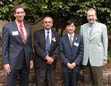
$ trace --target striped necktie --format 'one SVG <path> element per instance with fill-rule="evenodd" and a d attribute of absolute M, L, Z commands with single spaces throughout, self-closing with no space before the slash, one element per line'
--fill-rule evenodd
<path fill-rule="evenodd" d="M 72 40 L 73 36 L 71 34 L 69 40 L 70 40 L 70 44 L 72 47 Z"/>
<path fill-rule="evenodd" d="M 22 40 L 25 45 L 26 42 L 25 35 L 23 31 L 23 25 L 21 23 L 19 27 L 20 28 L 20 32 L 22 39 Z"/>

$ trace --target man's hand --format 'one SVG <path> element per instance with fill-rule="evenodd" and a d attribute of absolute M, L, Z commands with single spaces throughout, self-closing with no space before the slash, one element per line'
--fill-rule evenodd
<path fill-rule="evenodd" d="M 46 56 L 47 64 L 52 64 L 54 60 L 52 57 L 48 56 Z"/>
<path fill-rule="evenodd" d="M 104 60 L 103 63 L 104 66 L 107 65 L 107 60 Z"/>
<path fill-rule="evenodd" d="M 71 63 L 67 63 L 67 67 L 70 69 L 73 69 L 73 67 Z"/>
<path fill-rule="evenodd" d="M 76 63 L 74 61 L 72 64 L 73 68 L 77 67 L 76 66 Z"/>
<path fill-rule="evenodd" d="M 30 63 L 30 69 L 32 69 L 34 65 L 33 60 L 31 60 Z"/>
<path fill-rule="evenodd" d="M 4 69 L 8 75 L 9 73 L 10 75 L 11 70 L 10 69 L 10 65 L 8 64 L 4 64 Z"/>

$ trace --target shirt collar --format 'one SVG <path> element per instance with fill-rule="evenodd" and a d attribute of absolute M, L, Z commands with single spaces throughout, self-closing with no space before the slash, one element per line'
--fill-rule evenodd
<path fill-rule="evenodd" d="M 89 23 L 90 28 L 92 26 L 93 28 L 96 24 L 96 22 L 95 20 L 93 24 L 91 24 Z"/>
<path fill-rule="evenodd" d="M 71 35 L 68 33 L 68 34 L 69 39 Z M 74 37 L 74 33 L 73 32 L 72 37 Z"/>
<path fill-rule="evenodd" d="M 19 25 L 20 27 L 20 24 L 19 22 L 15 20 L 15 21 L 18 27 Z M 23 24 L 23 22 L 21 22 L 22 26 Z"/>
<path fill-rule="evenodd" d="M 49 30 L 49 33 L 51 33 L 51 29 L 48 30 L 44 29 L 45 31 L 46 34 Z"/>

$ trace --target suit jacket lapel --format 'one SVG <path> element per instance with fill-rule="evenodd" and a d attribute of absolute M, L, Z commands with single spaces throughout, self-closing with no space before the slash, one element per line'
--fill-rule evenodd
<path fill-rule="evenodd" d="M 89 25 L 88 23 L 85 30 L 86 34 L 86 35 L 89 41 Z"/>
<path fill-rule="evenodd" d="M 73 45 L 73 41 L 72 44 L 72 45 L 71 47 L 70 41 L 68 35 L 66 35 L 66 43 L 68 43 L 68 45 L 71 49 Z"/>
<path fill-rule="evenodd" d="M 53 39 L 57 40 L 56 39 L 55 34 L 53 30 L 52 31 L 52 39 L 51 40 L 50 51 L 53 47 L 54 40 Z"/>
<path fill-rule="evenodd" d="M 92 40 L 95 36 L 95 28 L 92 29 L 94 29 L 91 35 L 90 40 Z"/>
<path fill-rule="evenodd" d="M 92 40 L 95 37 L 95 32 L 96 30 L 95 30 L 95 26 L 93 27 L 93 32 L 91 34 L 89 34 L 90 24 L 89 23 L 87 24 L 86 29 L 85 29 L 86 31 L 85 31 L 87 35 L 88 40 Z M 90 35 L 90 36 L 89 36 Z"/>
<path fill-rule="evenodd" d="M 78 39 L 76 34 L 74 34 L 74 36 L 72 44 L 72 51 L 74 51 L 75 47 L 74 48 L 74 43 L 77 42 Z"/>
<path fill-rule="evenodd" d="M 24 25 L 27 33 L 26 44 L 28 42 L 29 38 L 30 30 L 29 32 L 29 28 L 25 23 Z"/>
<path fill-rule="evenodd" d="M 93 26 L 93 31 L 91 35 L 90 40 L 92 40 L 95 36 L 95 34 L 97 26 L 96 23 L 97 25 L 96 21 Z"/>
<path fill-rule="evenodd" d="M 23 43 L 22 38 L 18 29 L 16 22 L 14 20 L 13 25 L 13 27 L 15 31 L 18 31 L 18 35 L 17 38 L 20 43 Z"/>
<path fill-rule="evenodd" d="M 74 47 L 74 43 L 76 43 L 78 39 L 77 35 L 75 33 L 74 36 L 72 44 L 72 49 L 74 49 L 73 45 Z"/>
<path fill-rule="evenodd" d="M 74 36 L 72 44 L 73 46 L 74 42 L 78 41 L 76 40 L 78 39 L 76 34 L 74 34 Z"/>
<path fill-rule="evenodd" d="M 45 51 L 46 43 L 45 34 L 45 30 L 43 28 L 40 34 L 40 38 L 42 39 L 43 46 Z"/>

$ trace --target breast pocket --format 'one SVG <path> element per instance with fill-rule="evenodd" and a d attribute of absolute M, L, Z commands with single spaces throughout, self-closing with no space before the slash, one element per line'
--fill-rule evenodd
<path fill-rule="evenodd" d="M 97 31 L 95 37 L 95 39 L 97 43 L 101 41 L 102 36 L 102 32 L 101 31 Z"/>
<path fill-rule="evenodd" d="M 101 34 L 101 31 L 97 31 L 96 34 L 98 36 L 102 35 Z"/>

